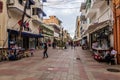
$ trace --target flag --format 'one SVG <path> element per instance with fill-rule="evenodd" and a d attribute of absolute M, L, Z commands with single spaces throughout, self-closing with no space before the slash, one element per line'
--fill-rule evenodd
<path fill-rule="evenodd" d="M 29 22 L 26 22 L 26 26 L 28 29 L 29 25 Z"/>
<path fill-rule="evenodd" d="M 18 22 L 19 26 L 20 25 L 22 24 L 22 20 L 20 19 Z"/>
<path fill-rule="evenodd" d="M 25 28 L 29 28 L 29 22 L 27 22 L 27 19 L 24 23 L 23 21 L 23 27 Z"/>
<path fill-rule="evenodd" d="M 23 22 L 23 27 L 26 28 L 26 22 L 27 21 Z"/>

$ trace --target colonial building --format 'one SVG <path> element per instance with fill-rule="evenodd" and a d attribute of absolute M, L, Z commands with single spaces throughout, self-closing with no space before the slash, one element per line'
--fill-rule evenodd
<path fill-rule="evenodd" d="M 80 19 L 80 30 L 81 38 L 85 37 L 84 36 L 84 34 L 87 28 L 87 19 L 85 15 L 86 9 L 85 10 L 86 6 L 86 3 L 84 2 L 85 3 L 81 3 L 80 12 L 81 12 Z"/>
<path fill-rule="evenodd" d="M 80 21 L 80 16 L 77 16 L 76 21 L 76 26 L 75 33 L 75 37 L 74 42 L 78 43 L 79 44 L 81 39 L 81 35 L 80 26 L 81 26 Z"/>
<path fill-rule="evenodd" d="M 61 29 L 61 24 L 62 22 L 55 16 L 49 16 L 49 18 L 47 19 L 43 19 L 43 21 L 44 23 L 49 25 L 52 26 L 53 26 L 54 30 L 54 38 L 58 39 L 59 40 L 60 39 L 60 35 L 62 34 L 60 34 L 62 27 Z"/>
<path fill-rule="evenodd" d="M 120 65 L 120 0 L 112 0 L 113 6 L 114 22 L 114 27 L 113 28 L 114 32 L 113 30 L 114 34 L 113 32 L 114 36 L 114 45 L 115 51 L 116 49 L 118 53 L 117 56 L 118 62 Z"/>
<path fill-rule="evenodd" d="M 76 24 L 75 35 L 75 41 L 79 41 L 81 39 L 80 26 L 80 16 L 77 16 L 76 20 Z"/>
<path fill-rule="evenodd" d="M 42 21 L 43 17 L 45 14 L 42 9 L 42 2 L 39 0 L 2 0 L 2 1 L 0 0 L 0 5 L 2 2 L 2 11 L 0 11 L 0 18 L 1 16 L 0 21 L 0 47 L 10 48 L 12 43 L 15 42 L 18 46 L 19 47 L 26 48 L 24 49 L 33 48 L 37 48 L 35 47 L 39 46 L 39 41 L 43 36 L 41 32 L 40 31 Z"/>
<path fill-rule="evenodd" d="M 100 44 L 98 45 L 100 49 L 101 48 L 108 49 L 108 48 L 113 46 L 113 41 L 112 26 L 113 19 L 112 15 L 113 17 L 112 11 L 112 7 L 111 9 L 112 5 L 110 1 L 108 5 L 108 2 L 104 0 L 86 0 L 86 4 L 84 5 L 86 5 L 85 10 L 85 14 L 86 12 L 85 16 L 87 19 L 86 18 L 87 23 L 86 21 L 87 26 L 87 30 L 86 30 L 84 35 L 89 35 L 87 36 L 90 49 L 92 47 L 92 43 L 94 43 L 96 41 Z"/>
<path fill-rule="evenodd" d="M 85 41 L 89 42 L 89 38 L 87 37 L 90 35 L 85 34 L 85 33 L 89 26 L 88 25 L 89 22 L 87 21 L 86 12 L 86 3 L 84 1 L 82 4 L 81 2 L 80 13 L 81 11 L 80 20 L 80 32 L 81 36 L 80 45 L 83 45 L 83 41 Z"/>

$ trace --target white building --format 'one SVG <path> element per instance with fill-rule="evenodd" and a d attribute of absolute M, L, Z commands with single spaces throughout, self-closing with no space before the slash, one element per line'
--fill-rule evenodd
<path fill-rule="evenodd" d="M 112 28 L 113 16 L 112 12 L 112 8 L 111 5 L 112 7 L 111 0 L 108 5 L 108 2 L 105 0 L 86 0 L 86 1 L 83 6 L 86 6 L 82 8 L 81 9 L 81 13 L 82 11 L 81 17 L 84 13 L 85 16 L 83 17 L 87 18 L 85 20 L 85 24 L 87 27 L 86 26 L 84 30 L 82 26 L 82 29 L 86 32 L 82 35 L 86 36 L 84 35 L 88 35 L 87 38 L 87 39 L 89 43 L 91 49 L 92 44 L 94 41 L 98 41 L 99 43 L 99 47 L 103 47 L 103 44 L 107 47 L 113 46 L 113 39 Z"/>

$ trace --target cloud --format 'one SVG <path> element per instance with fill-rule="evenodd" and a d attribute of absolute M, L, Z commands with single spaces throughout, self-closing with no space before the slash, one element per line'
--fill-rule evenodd
<path fill-rule="evenodd" d="M 75 32 L 76 18 L 80 13 L 79 11 L 81 3 L 82 2 L 85 0 L 47 0 L 47 3 L 43 4 L 44 10 L 47 15 L 47 16 L 54 15 L 63 22 L 62 24 L 64 28 L 64 29 L 68 30 L 68 31 L 73 38 Z"/>

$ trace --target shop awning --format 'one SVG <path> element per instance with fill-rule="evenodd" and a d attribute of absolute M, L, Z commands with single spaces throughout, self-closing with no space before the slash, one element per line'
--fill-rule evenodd
<path fill-rule="evenodd" d="M 78 38 L 73 41 L 79 41 L 83 38 Z"/>
<path fill-rule="evenodd" d="M 110 20 L 108 20 L 98 23 L 96 23 L 92 25 L 89 26 L 85 33 L 85 34 L 94 32 L 107 26 L 108 24 L 109 26 Z"/>
<path fill-rule="evenodd" d="M 21 35 L 24 36 L 36 38 L 40 38 L 44 36 L 41 34 L 36 34 L 24 32 L 21 32 Z M 6 30 L 12 34 L 14 34 L 19 35 L 19 31 L 8 29 Z"/>

